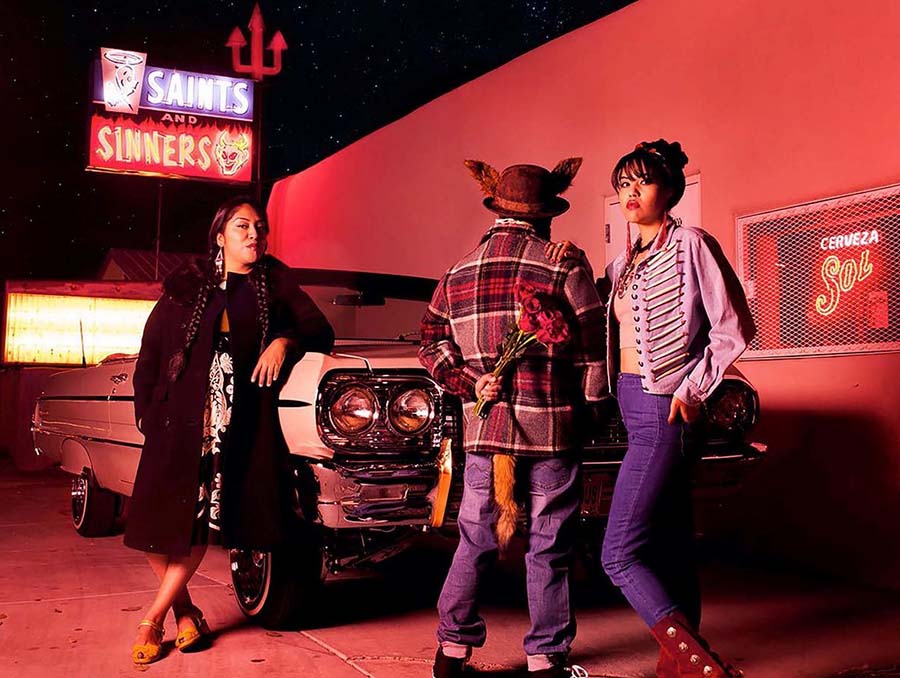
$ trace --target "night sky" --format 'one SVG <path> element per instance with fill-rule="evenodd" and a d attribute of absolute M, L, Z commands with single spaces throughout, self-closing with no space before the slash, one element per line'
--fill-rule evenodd
<path fill-rule="evenodd" d="M 149 65 L 231 75 L 231 50 L 224 45 L 234 25 L 246 30 L 253 6 L 251 1 L 104 0 L 100 2 L 23 0 L 0 5 L 0 79 L 2 83 L 4 188 L 0 196 L 0 279 L 85 279 L 94 277 L 109 247 L 154 248 L 159 179 L 85 172 L 90 68 L 101 46 L 147 52 Z M 282 73 L 263 84 L 263 199 L 275 179 L 299 171 L 446 92 L 546 42 L 628 4 L 629 0 L 559 1 L 541 0 L 338 0 L 279 2 L 260 2 L 266 26 L 266 46 L 277 28 L 288 42 Z M 163 187 L 162 249 L 166 251 L 201 251 L 215 206 L 236 188 L 205 182 L 166 180 Z"/>

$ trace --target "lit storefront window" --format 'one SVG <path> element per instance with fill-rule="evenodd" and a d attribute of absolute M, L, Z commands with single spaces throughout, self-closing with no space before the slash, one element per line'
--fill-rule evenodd
<path fill-rule="evenodd" d="M 112 353 L 135 353 L 139 350 L 144 325 L 155 302 L 137 299 L 124 299 L 11 292 L 7 294 L 5 308 L 4 362 L 20 364 L 55 364 L 68 365 L 95 364 Z"/>

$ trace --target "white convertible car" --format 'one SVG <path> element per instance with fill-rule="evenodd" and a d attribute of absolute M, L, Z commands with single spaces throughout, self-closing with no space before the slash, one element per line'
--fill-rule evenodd
<path fill-rule="evenodd" d="M 281 421 L 293 463 L 299 521 L 312 526 L 318 536 L 273 552 L 231 550 L 232 575 L 237 601 L 244 613 L 267 626 L 281 626 L 317 608 L 309 602 L 321 593 L 323 581 L 349 568 L 363 568 L 397 553 L 419 532 L 435 529 L 452 529 L 462 490 L 462 416 L 459 400 L 442 391 L 416 360 L 419 320 L 435 286 L 435 280 L 379 274 L 296 269 L 297 280 L 330 318 L 339 339 L 331 355 L 308 353 L 294 368 L 280 395 Z M 73 476 L 71 505 L 73 525 L 83 536 L 113 535 L 127 516 L 127 506 L 144 440 L 134 423 L 132 377 L 136 356 L 110 358 L 95 367 L 66 369 L 53 376 L 35 406 L 32 426 L 36 451 L 51 458 Z M 761 459 L 765 447 L 745 441 L 760 411 L 757 393 L 735 370 L 707 402 L 707 431 L 691 444 L 700 456 L 694 490 L 702 505 L 714 507 L 737 490 L 744 475 Z M 617 416 L 602 430 L 594 431 L 584 456 L 583 534 L 599 541 L 617 471 L 626 447 L 626 434 Z"/>

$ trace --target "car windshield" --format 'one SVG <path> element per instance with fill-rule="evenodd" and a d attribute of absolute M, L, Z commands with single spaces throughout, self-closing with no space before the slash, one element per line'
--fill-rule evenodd
<path fill-rule="evenodd" d="M 293 269 L 297 282 L 325 314 L 332 325 L 338 339 L 364 340 L 386 340 L 418 342 L 420 321 L 436 285 L 435 279 L 387 274 L 315 269 Z"/>

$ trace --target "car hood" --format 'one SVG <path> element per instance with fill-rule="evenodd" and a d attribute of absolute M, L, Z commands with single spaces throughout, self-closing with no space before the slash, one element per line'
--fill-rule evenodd
<path fill-rule="evenodd" d="M 347 360 L 357 360 L 362 363 L 369 362 L 373 368 L 394 366 L 398 360 L 405 364 L 410 358 L 418 365 L 417 356 L 419 345 L 411 342 L 359 340 L 337 340 L 330 356 Z"/>

